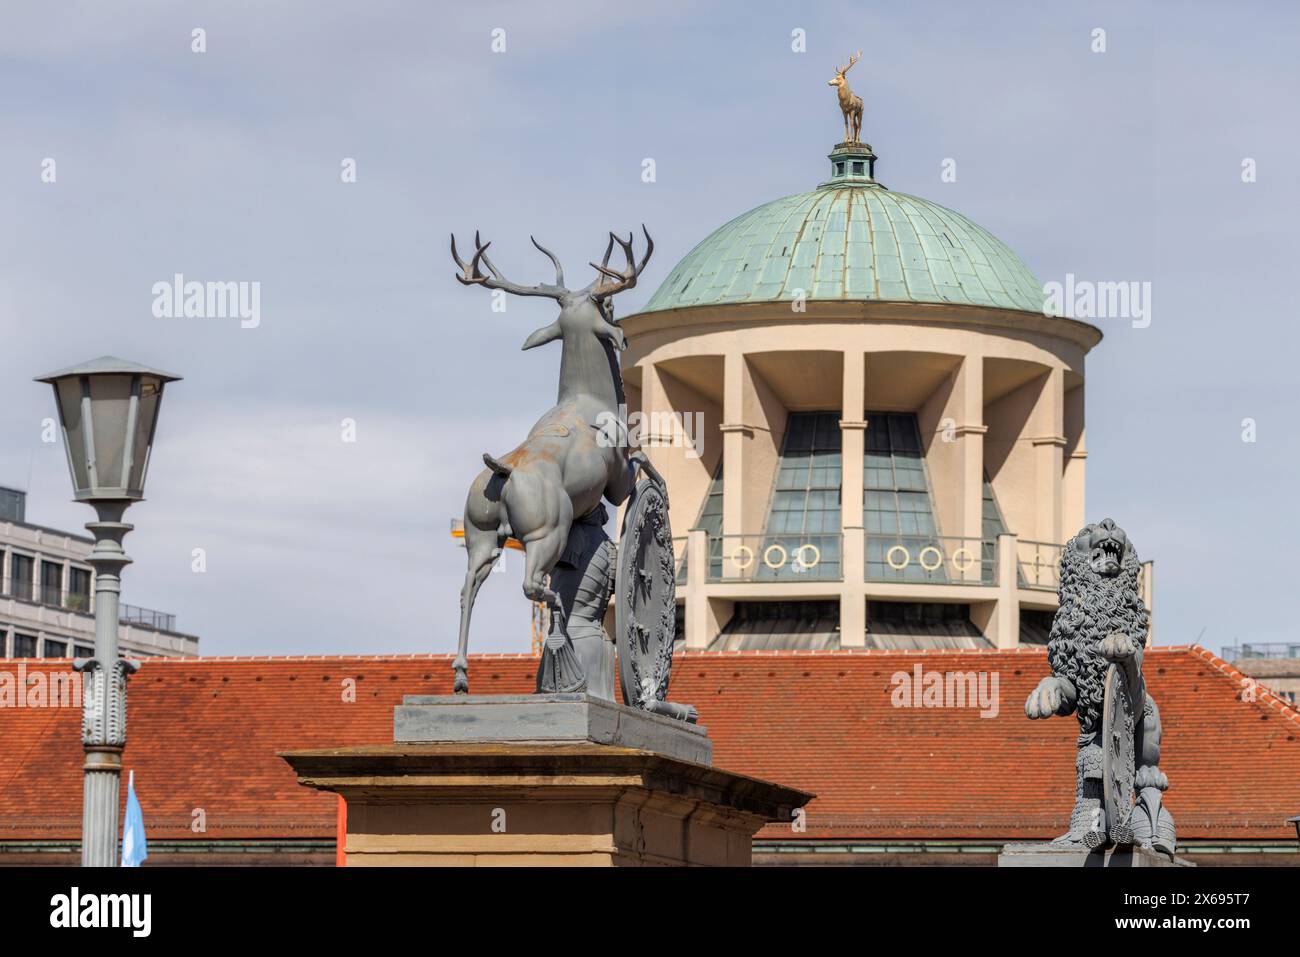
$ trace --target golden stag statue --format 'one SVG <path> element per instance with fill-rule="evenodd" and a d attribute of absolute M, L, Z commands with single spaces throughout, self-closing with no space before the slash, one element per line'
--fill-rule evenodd
<path fill-rule="evenodd" d="M 845 143 L 861 143 L 860 132 L 862 121 L 863 103 L 861 98 L 852 92 L 846 79 L 846 73 L 861 57 L 861 49 L 854 55 L 845 66 L 837 68 L 835 77 L 828 81 L 828 85 L 837 87 L 837 95 L 845 126 Z"/>

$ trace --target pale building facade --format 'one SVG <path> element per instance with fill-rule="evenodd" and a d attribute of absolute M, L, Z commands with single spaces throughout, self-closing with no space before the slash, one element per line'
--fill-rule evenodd
<path fill-rule="evenodd" d="M 92 657 L 94 644 L 94 573 L 86 559 L 94 545 L 91 538 L 32 524 L 26 521 L 25 492 L 0 487 L 0 658 L 65 658 Z M 176 630 L 175 615 L 126 604 L 120 604 L 119 649 L 125 657 L 197 656 L 199 638 Z"/>
<path fill-rule="evenodd" d="M 679 552 L 679 627 L 688 648 L 1008 647 L 1045 640 L 1055 607 L 1060 546 L 1085 523 L 1085 357 L 1102 335 L 1092 324 L 1044 315 L 1042 286 L 1007 246 L 958 213 L 878 184 L 870 147 L 840 145 L 831 155 L 832 176 L 817 189 L 762 205 L 718 229 L 681 260 L 642 311 L 621 320 L 631 342 L 623 357 L 630 413 L 640 412 L 641 440 L 671 489 L 671 520 Z"/>
<path fill-rule="evenodd" d="M 1300 704 L 1300 641 L 1287 642 L 1257 642 L 1226 647 L 1222 656 L 1243 674 L 1254 679 L 1274 693 L 1294 704 Z"/>

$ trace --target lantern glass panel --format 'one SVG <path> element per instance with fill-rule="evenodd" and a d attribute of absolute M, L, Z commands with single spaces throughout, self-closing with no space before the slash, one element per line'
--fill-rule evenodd
<path fill-rule="evenodd" d="M 79 498 L 89 491 L 85 442 L 85 431 L 82 419 L 81 384 L 79 378 L 65 378 L 54 383 L 62 422 L 65 432 L 65 443 L 69 458 L 75 494 Z"/>
<path fill-rule="evenodd" d="M 153 440 L 158 408 L 164 383 L 155 378 L 145 376 L 140 379 L 139 404 L 134 433 L 130 438 L 132 453 L 128 490 L 133 496 L 142 496 L 143 493 L 150 448 Z"/>
<path fill-rule="evenodd" d="M 128 413 L 131 401 L 132 377 L 128 375 L 97 375 L 89 378 L 90 382 L 94 442 L 93 483 L 96 492 L 124 489 L 123 466 L 128 445 Z"/>

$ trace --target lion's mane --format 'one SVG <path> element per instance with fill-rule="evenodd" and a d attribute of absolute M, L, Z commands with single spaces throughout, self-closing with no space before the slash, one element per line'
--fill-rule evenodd
<path fill-rule="evenodd" d="M 1096 650 L 1101 639 L 1117 632 L 1126 634 L 1144 648 L 1148 627 L 1148 613 L 1138 592 L 1139 559 L 1131 545 L 1125 549 L 1119 574 L 1113 578 L 1102 578 L 1091 568 L 1088 550 L 1080 551 L 1076 546 L 1076 539 L 1090 534 L 1091 525 L 1081 531 L 1064 546 L 1060 564 L 1059 609 L 1054 618 L 1048 642 L 1048 659 L 1053 673 L 1070 681 L 1078 692 L 1076 712 L 1083 733 L 1093 733 L 1099 728 L 1105 676 L 1109 662 Z"/>

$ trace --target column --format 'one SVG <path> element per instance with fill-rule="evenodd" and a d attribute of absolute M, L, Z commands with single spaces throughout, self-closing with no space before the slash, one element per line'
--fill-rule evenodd
<path fill-rule="evenodd" d="M 708 599 L 706 592 L 706 584 L 708 573 L 708 535 L 704 529 L 690 529 L 687 536 L 687 585 L 685 633 L 686 648 L 693 650 L 706 648 L 714 636 L 710 633 Z"/>
<path fill-rule="evenodd" d="M 1018 556 L 1017 535 L 999 535 L 997 542 L 998 584 L 999 595 L 994 616 L 993 634 L 989 636 L 998 648 L 1013 648 L 1019 646 Z"/>
<path fill-rule="evenodd" d="M 842 402 L 840 423 L 842 475 L 841 496 L 842 562 L 843 581 L 840 596 L 840 645 L 845 648 L 864 647 L 866 631 L 865 540 L 863 516 L 864 455 L 866 421 L 864 417 L 865 387 L 865 354 L 858 350 L 843 353 Z"/>
<path fill-rule="evenodd" d="M 723 518 L 722 529 L 725 536 L 738 535 L 747 530 L 743 528 L 744 512 L 745 455 L 749 442 L 753 437 L 753 428 L 744 423 L 745 401 L 745 362 L 743 353 L 726 354 L 724 361 L 724 388 L 723 421 L 718 428 L 723 436 Z"/>
<path fill-rule="evenodd" d="M 984 461 L 983 358 L 979 355 L 956 359 L 947 376 L 935 388 L 918 411 L 918 422 L 924 442 L 925 454 L 931 479 L 938 534 L 947 539 L 941 550 L 965 578 L 976 582 L 980 580 L 979 557 L 982 528 L 982 493 Z"/>
<path fill-rule="evenodd" d="M 1154 563 L 1152 559 L 1142 563 L 1140 581 L 1140 596 L 1149 613 L 1149 622 L 1146 647 L 1151 647 L 1154 641 Z"/>
<path fill-rule="evenodd" d="M 962 485 L 962 514 L 959 535 L 969 539 L 981 540 L 983 533 L 984 436 L 987 431 L 983 416 L 983 359 L 980 355 L 963 359 L 958 375 L 956 390 L 961 395 L 961 416 L 955 429 L 960 446 Z"/>
<path fill-rule="evenodd" d="M 1087 523 L 1085 494 L 1086 434 L 1084 419 L 1085 386 L 1081 384 L 1065 393 L 1065 429 L 1066 445 L 1064 451 L 1063 502 L 1062 534 L 1068 537 Z"/>
<path fill-rule="evenodd" d="M 1034 534 L 1037 540 L 1057 544 L 1062 542 L 1062 513 L 1065 435 L 1064 437 L 1064 413 L 1063 370 L 1055 368 L 1048 373 L 1036 405 L 1034 414 L 1036 434 L 1031 437 L 1034 455 L 1036 517 Z"/>
<path fill-rule="evenodd" d="M 676 462 L 672 460 L 671 435 L 667 436 L 654 432 L 654 425 L 664 418 L 653 414 L 672 411 L 657 365 L 648 361 L 641 365 L 642 376 L 641 395 L 641 425 L 639 442 L 650 461 L 664 478 L 670 490 L 669 524 L 679 528 L 690 523 L 696 516 L 684 514 L 681 510 L 688 504 L 684 496 L 671 494 L 674 484 Z M 625 504 L 619 508 L 616 521 L 621 529 Z"/>

